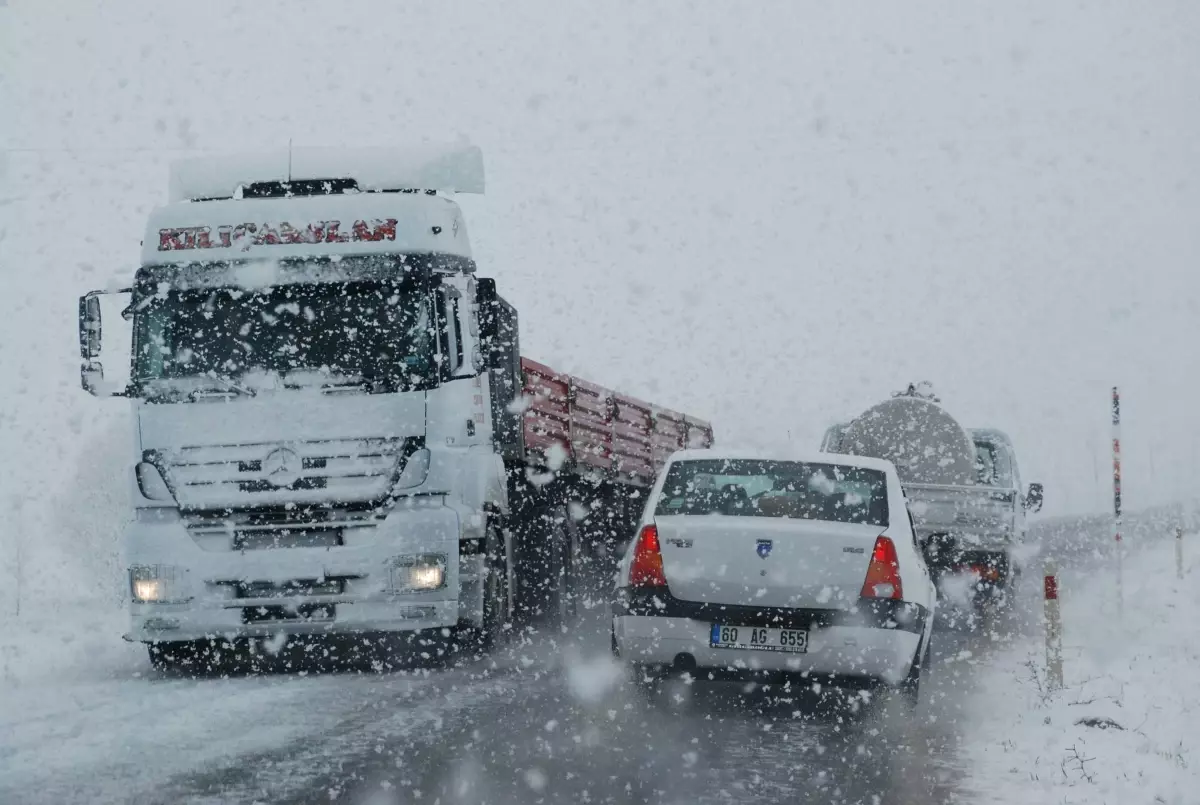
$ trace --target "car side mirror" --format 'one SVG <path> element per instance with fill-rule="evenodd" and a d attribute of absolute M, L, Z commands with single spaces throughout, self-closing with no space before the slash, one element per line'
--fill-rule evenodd
<path fill-rule="evenodd" d="M 1042 509 L 1044 497 L 1043 486 L 1041 483 L 1030 483 L 1028 492 L 1025 498 L 1025 509 L 1036 512 Z"/>

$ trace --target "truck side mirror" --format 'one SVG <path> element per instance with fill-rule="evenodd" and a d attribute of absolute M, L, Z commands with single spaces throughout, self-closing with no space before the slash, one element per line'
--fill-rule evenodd
<path fill-rule="evenodd" d="M 93 291 L 79 298 L 78 318 L 80 354 L 82 360 L 80 378 L 83 389 L 97 397 L 127 396 L 130 390 L 118 380 L 115 384 L 105 380 L 104 368 L 100 359 L 104 353 L 104 345 L 102 339 L 102 297 L 113 313 L 113 305 L 119 305 L 131 293 L 128 288 L 115 292 Z M 122 348 L 120 337 L 109 351 L 116 353 Z M 124 356 L 128 355 L 126 344 Z"/>
<path fill-rule="evenodd" d="M 112 396 L 105 390 L 103 366 L 99 361 L 89 360 L 81 365 L 81 387 L 94 396 Z"/>
<path fill-rule="evenodd" d="M 1036 512 L 1042 509 L 1044 496 L 1042 483 L 1030 483 L 1028 492 L 1025 498 L 1025 509 Z"/>
<path fill-rule="evenodd" d="M 106 381 L 103 366 L 99 361 L 90 360 L 81 364 L 81 385 L 84 390 L 96 397 L 126 397 L 131 395 L 130 387 L 116 384 Z"/>
<path fill-rule="evenodd" d="M 79 334 L 81 358 L 86 361 L 99 357 L 101 353 L 101 314 L 98 290 L 79 298 Z"/>

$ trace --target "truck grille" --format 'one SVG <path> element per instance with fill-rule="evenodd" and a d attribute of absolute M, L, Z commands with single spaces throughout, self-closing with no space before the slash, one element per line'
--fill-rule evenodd
<path fill-rule="evenodd" d="M 330 500 L 346 503 L 380 500 L 386 495 L 399 472 L 407 441 L 401 438 L 372 438 L 236 445 L 184 447 L 161 456 L 159 462 L 174 487 L 180 506 L 185 509 L 240 509 L 281 503 L 292 504 L 318 503 Z"/>
<path fill-rule="evenodd" d="M 241 607 L 243 624 L 253 624 L 276 621 L 305 622 L 333 620 L 336 616 L 337 597 L 345 591 L 347 580 L 358 577 L 327 577 L 319 579 L 295 579 L 283 582 L 259 581 L 230 581 L 222 582 L 233 588 L 236 604 L 245 601 L 250 605 Z"/>
<path fill-rule="evenodd" d="M 336 618 L 336 604 L 303 604 L 293 607 L 279 606 L 275 605 L 248 607 L 242 609 L 242 622 L 248 625 L 275 622 L 305 623 L 331 621 Z"/>
<path fill-rule="evenodd" d="M 371 528 L 379 515 L 371 506 L 354 509 L 313 506 L 284 505 L 243 511 L 216 510 L 184 512 L 184 521 L 189 532 L 201 549 L 213 551 L 241 551 L 290 548 L 336 547 L 346 544 L 346 533 L 363 533 L 362 529 Z"/>

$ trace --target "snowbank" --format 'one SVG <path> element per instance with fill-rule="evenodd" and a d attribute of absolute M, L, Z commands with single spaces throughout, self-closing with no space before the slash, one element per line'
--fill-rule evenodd
<path fill-rule="evenodd" d="M 130 515 L 129 478 L 132 449 L 131 417 L 122 409 L 106 423 L 75 441 L 81 455 L 64 469 L 60 483 L 43 492 L 48 510 L 32 505 L 17 507 L 17 528 L 0 530 L 0 618 L 35 612 L 51 615 L 56 608 L 83 605 L 110 608 L 123 604 L 126 586 L 120 539 Z"/>
<path fill-rule="evenodd" d="M 0 583 L 0 689 L 109 677 L 149 668 L 143 647 L 126 643 L 120 637 L 127 629 L 126 595 L 127 584 L 120 539 L 130 514 L 128 468 L 132 441 L 128 413 L 112 420 L 79 441 L 80 456 L 57 487 L 45 495 L 52 509 L 43 515 L 31 506 L 19 512 L 21 527 L 0 534 Z"/>
<path fill-rule="evenodd" d="M 24 609 L 20 615 L 0 612 L 0 698 L 18 688 L 54 688 L 61 691 L 63 684 L 127 676 L 150 670 L 144 646 L 125 642 L 121 636 L 128 626 L 128 617 L 123 607 L 115 605 L 105 606 L 74 605 L 58 607 L 51 610 Z"/>
<path fill-rule="evenodd" d="M 1113 569 L 1080 569 L 1060 574 L 1060 598 L 1063 610 L 1065 690 L 1051 693 L 1046 684 L 1044 646 L 1040 642 L 1023 644 L 997 656 L 995 667 L 985 676 L 966 716 L 973 725 L 963 750 L 975 769 L 973 784 L 980 803 L 1102 803 L 1176 805 L 1196 802 L 1200 785 L 1200 587 L 1200 536 L 1185 536 L 1185 579 L 1176 580 L 1173 538 L 1162 538 L 1131 551 L 1125 565 L 1125 612 L 1118 619 Z"/>

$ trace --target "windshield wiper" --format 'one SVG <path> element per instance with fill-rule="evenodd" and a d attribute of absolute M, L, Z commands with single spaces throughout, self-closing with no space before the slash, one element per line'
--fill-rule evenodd
<path fill-rule="evenodd" d="M 369 393 L 372 389 L 372 384 L 366 380 L 354 380 L 352 381 L 345 381 L 323 382 L 319 387 L 323 393 L 342 393 L 365 392 Z"/>
<path fill-rule="evenodd" d="M 252 397 L 256 396 L 257 392 L 254 389 L 241 385 L 230 379 L 217 376 L 206 376 L 205 380 L 215 381 L 221 388 L 215 393 L 230 393 Z M 192 399 L 196 399 L 197 397 L 214 393 L 211 389 L 197 389 L 192 391 L 189 395 Z"/>

